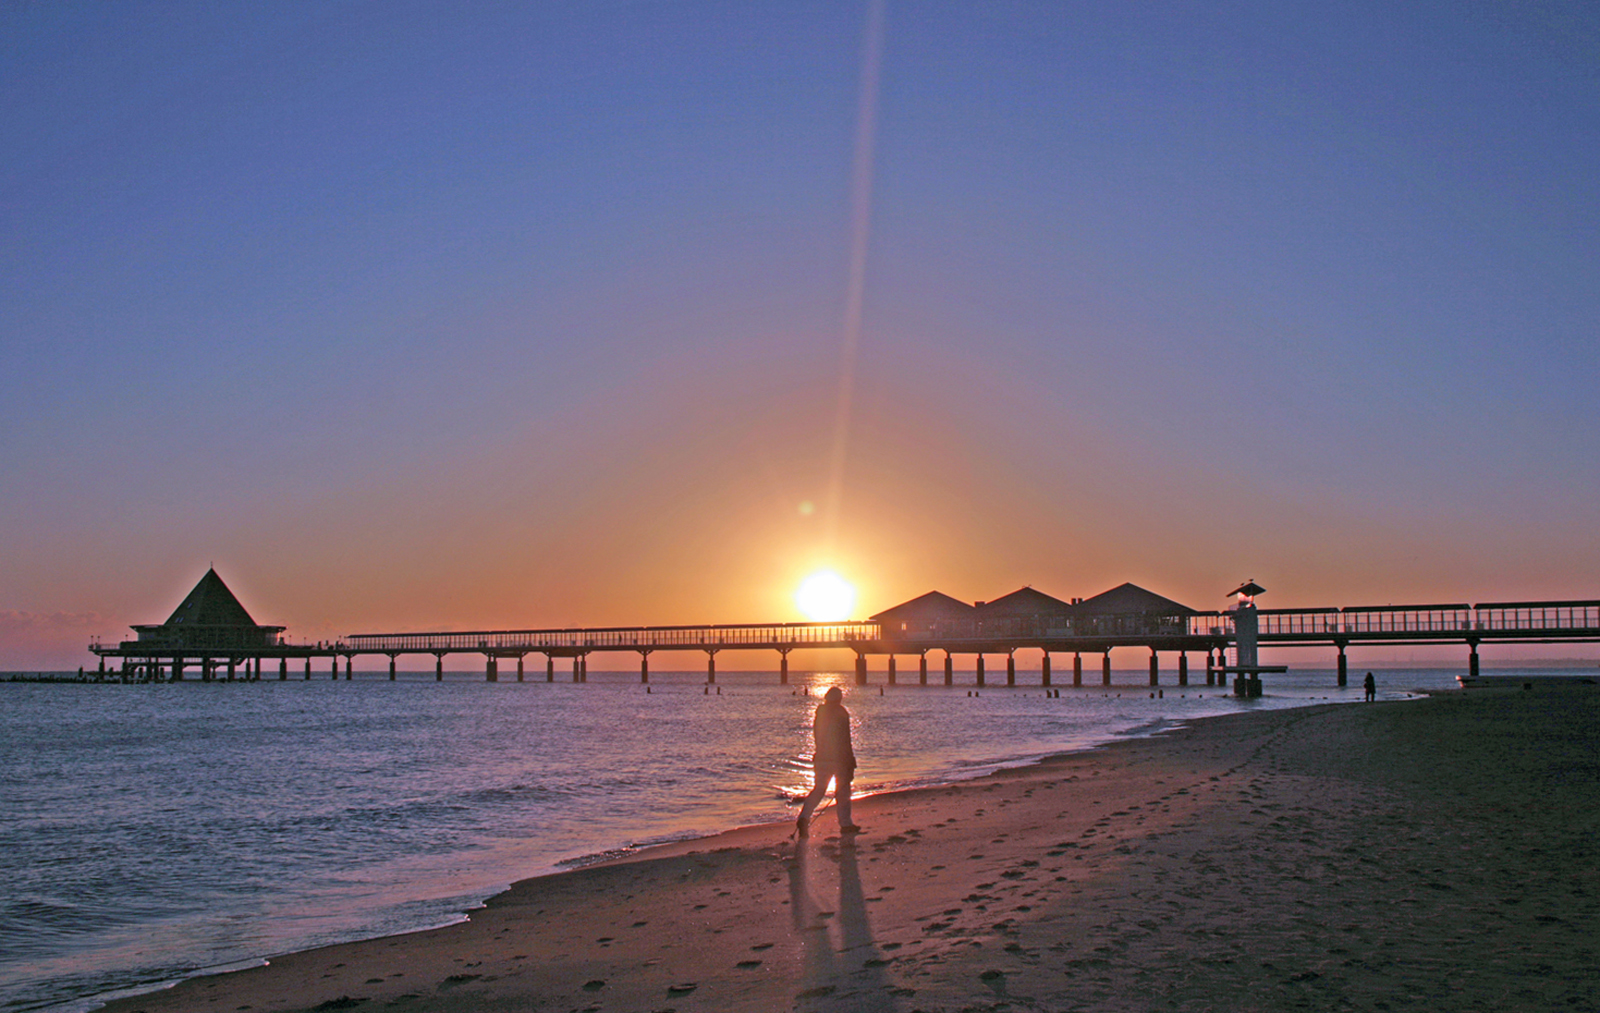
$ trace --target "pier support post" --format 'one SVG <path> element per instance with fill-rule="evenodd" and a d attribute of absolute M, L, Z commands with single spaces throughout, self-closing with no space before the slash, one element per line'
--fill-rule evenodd
<path fill-rule="evenodd" d="M 1006 668 L 1007 674 L 1007 687 L 1015 687 L 1016 671 L 1014 651 L 1008 651 L 1007 656 Z"/>
<path fill-rule="evenodd" d="M 1469 677 L 1473 679 L 1477 679 L 1479 675 L 1479 666 L 1478 643 L 1477 639 L 1468 639 L 1468 644 L 1470 649 L 1469 660 Z"/>
<path fill-rule="evenodd" d="M 868 676 L 867 667 L 867 663 L 865 654 L 858 653 L 856 658 L 855 667 L 855 673 L 856 685 L 861 686 L 867 685 Z"/>
<path fill-rule="evenodd" d="M 444 653 L 436 653 L 436 682 L 442 682 L 443 668 L 443 663 Z"/>
<path fill-rule="evenodd" d="M 950 652 L 946 649 L 943 668 L 944 685 L 948 687 L 953 685 L 953 659 Z"/>
<path fill-rule="evenodd" d="M 649 651 L 640 651 L 641 658 L 640 671 L 640 684 L 649 684 L 649 666 L 648 661 Z"/>
<path fill-rule="evenodd" d="M 897 672 L 895 655 L 891 653 L 888 657 L 887 666 L 887 681 L 889 685 L 896 685 L 897 681 Z"/>
<path fill-rule="evenodd" d="M 237 659 L 230 657 L 227 664 L 227 681 L 235 681 L 236 677 L 236 673 Z"/>
<path fill-rule="evenodd" d="M 547 654 L 547 683 L 553 683 L 554 679 L 554 655 Z"/>
<path fill-rule="evenodd" d="M 1108 648 L 1103 657 L 1102 676 L 1102 685 L 1109 687 L 1111 684 L 1111 671 L 1112 673 L 1110 653 Z"/>
<path fill-rule="evenodd" d="M 498 660 L 493 654 L 486 655 L 486 682 L 494 683 L 498 681 Z"/>
<path fill-rule="evenodd" d="M 1050 651 L 1044 651 L 1041 664 L 1041 686 L 1050 688 L 1052 679 Z"/>
<path fill-rule="evenodd" d="M 346 681 L 351 681 L 353 677 L 353 655 L 345 655 L 345 677 Z"/>
<path fill-rule="evenodd" d="M 1180 652 L 1179 656 L 1178 683 L 1180 687 L 1188 687 L 1188 665 L 1186 652 Z"/>
<path fill-rule="evenodd" d="M 585 684 L 587 683 L 587 652 L 580 656 L 579 662 L 580 676 L 580 681 Z"/>
<path fill-rule="evenodd" d="M 715 651 L 708 650 L 707 679 L 707 685 L 712 685 L 716 683 Z"/>
<path fill-rule="evenodd" d="M 1081 654 L 1080 652 L 1074 652 L 1073 667 L 1073 687 L 1081 687 L 1083 684 L 1083 668 Z"/>
<path fill-rule="evenodd" d="M 787 685 L 789 681 L 788 656 L 789 651 L 785 649 L 780 649 L 780 685 Z"/>
<path fill-rule="evenodd" d="M 337 682 L 338 676 L 338 658 L 336 654 L 330 658 L 330 679 Z"/>
<path fill-rule="evenodd" d="M 1338 650 L 1337 659 L 1337 686 L 1344 689 L 1348 683 L 1348 670 L 1345 644 L 1340 641 L 1337 645 Z"/>
<path fill-rule="evenodd" d="M 387 657 L 389 658 L 388 669 L 388 681 L 397 681 L 397 675 L 396 671 L 397 665 L 397 655 L 392 653 Z"/>
<path fill-rule="evenodd" d="M 983 654 L 979 653 L 976 659 L 976 685 L 979 687 L 984 687 L 986 683 L 985 676 L 985 660 Z"/>
<path fill-rule="evenodd" d="M 312 658 L 308 655 L 306 659 L 304 677 L 305 681 L 310 681 L 312 677 Z M 209 660 L 207 664 L 209 668 Z"/>
<path fill-rule="evenodd" d="M 280 658 L 279 681 L 287 681 L 288 676 L 287 671 L 287 659 L 285 656 L 284 658 Z"/>
<path fill-rule="evenodd" d="M 1207 687 L 1213 686 L 1214 673 L 1213 654 L 1212 648 L 1207 647 L 1206 656 L 1206 669 L 1205 674 Z"/>
<path fill-rule="evenodd" d="M 517 656 L 517 683 L 524 683 L 524 666 L 525 656 L 520 654 Z"/>
<path fill-rule="evenodd" d="M 1149 686 L 1154 687 L 1159 686 L 1159 667 L 1158 654 L 1156 650 L 1152 647 L 1149 665 Z"/>
<path fill-rule="evenodd" d="M 578 684 L 581 680 L 581 655 L 575 654 L 572 659 L 572 673 L 571 680 L 573 684 Z"/>
<path fill-rule="evenodd" d="M 926 686 L 928 681 L 928 668 L 926 656 L 926 652 L 919 654 L 919 685 Z"/>
<path fill-rule="evenodd" d="M 172 664 L 172 681 L 182 681 L 183 658 L 174 658 Z"/>

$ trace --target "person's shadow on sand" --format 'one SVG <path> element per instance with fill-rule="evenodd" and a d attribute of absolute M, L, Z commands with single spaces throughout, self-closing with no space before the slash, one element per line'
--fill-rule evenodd
<path fill-rule="evenodd" d="M 790 867 L 791 918 L 802 949 L 802 978 L 796 996 L 795 1010 L 836 1009 L 839 998 L 850 997 L 850 1009 L 878 1013 L 892 1013 L 900 1008 L 890 991 L 894 986 L 882 969 L 885 964 L 871 936 L 853 840 L 848 839 L 837 849 L 839 902 L 836 910 L 822 909 L 812 897 L 813 878 L 826 870 L 818 867 L 811 849 L 801 844 Z M 837 925 L 837 942 L 829 927 Z"/>

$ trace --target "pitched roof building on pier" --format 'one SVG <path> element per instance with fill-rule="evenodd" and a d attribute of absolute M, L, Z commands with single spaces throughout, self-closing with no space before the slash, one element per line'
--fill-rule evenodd
<path fill-rule="evenodd" d="M 995 600 L 968 605 L 936 590 L 873 615 L 885 640 L 982 639 L 1042 639 L 1091 636 L 1137 636 L 1182 634 L 1196 610 L 1127 582 L 1091 598 L 1066 601 L 1026 586 Z"/>

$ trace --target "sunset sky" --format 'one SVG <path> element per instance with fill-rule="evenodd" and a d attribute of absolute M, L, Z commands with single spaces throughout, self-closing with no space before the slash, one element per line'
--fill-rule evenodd
<path fill-rule="evenodd" d="M 1029 584 L 1061 597 L 1092 595 L 1127 580 L 1205 610 L 1246 577 L 1267 587 L 1263 608 L 1600 596 L 1600 7 L 1567 2 L 1106 4 L 984 1 L 863 3 L 625 2 L 415 4 L 4 3 L 0 14 L 0 669 L 87 665 L 86 640 L 163 619 L 212 563 L 256 616 L 303 640 L 398 630 L 797 620 L 796 586 L 825 567 L 857 586 L 857 619 L 933 588 L 973 601 Z"/>

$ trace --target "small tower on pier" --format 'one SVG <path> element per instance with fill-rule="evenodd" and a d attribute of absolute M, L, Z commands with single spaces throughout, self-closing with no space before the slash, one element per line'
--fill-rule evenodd
<path fill-rule="evenodd" d="M 1234 691 L 1236 696 L 1255 697 L 1262 695 L 1260 672 L 1264 670 L 1258 662 L 1259 623 L 1254 598 L 1266 590 L 1250 579 L 1227 594 L 1237 600 L 1232 609 L 1236 655 Z M 1274 666 L 1271 670 L 1281 671 L 1286 669 Z"/>

